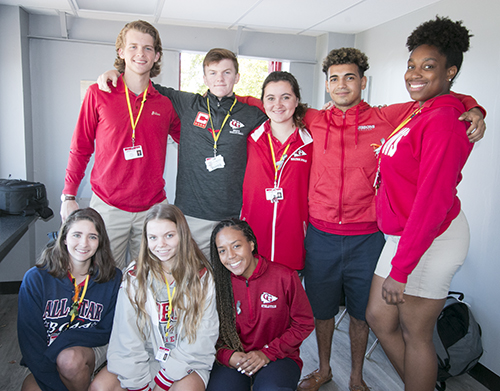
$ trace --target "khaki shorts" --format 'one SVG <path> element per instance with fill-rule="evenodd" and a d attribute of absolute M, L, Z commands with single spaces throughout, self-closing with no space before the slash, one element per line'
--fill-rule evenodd
<path fill-rule="evenodd" d="M 408 281 L 405 288 L 405 294 L 424 298 L 435 299 L 441 299 L 447 297 L 452 278 L 458 269 L 464 262 L 468 252 L 470 237 L 468 221 L 461 211 L 445 232 L 436 238 L 420 260 L 416 267 L 408 277 Z M 387 235 L 386 241 L 375 270 L 375 274 L 385 279 L 390 273 L 392 267 L 391 262 L 397 250 L 400 238 L 400 236 Z"/>
<path fill-rule="evenodd" d="M 195 241 L 200 249 L 204 254 L 208 261 L 210 259 L 210 240 L 212 232 L 215 227 L 220 221 L 213 221 L 201 219 L 194 217 L 185 215 L 186 220 L 190 229 L 192 236 Z"/>
<path fill-rule="evenodd" d="M 124 211 L 115 207 L 108 205 L 93 193 L 90 202 L 90 207 L 98 211 L 105 223 L 107 232 L 110 242 L 111 250 L 116 262 L 116 266 L 122 270 L 125 270 L 129 262 L 136 259 L 139 254 L 143 226 L 148 210 L 136 213 Z M 168 200 L 164 200 L 161 204 L 168 204 Z"/>
<path fill-rule="evenodd" d="M 108 348 L 108 344 L 105 344 L 107 345 L 97 347 L 93 347 L 92 349 L 94 352 L 95 358 L 94 375 L 106 361 L 106 357 Z"/>

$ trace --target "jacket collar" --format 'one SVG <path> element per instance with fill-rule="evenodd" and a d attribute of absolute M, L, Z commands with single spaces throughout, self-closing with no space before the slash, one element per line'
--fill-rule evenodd
<path fill-rule="evenodd" d="M 347 116 L 355 116 L 356 114 L 357 113 L 361 113 L 371 108 L 371 106 L 363 100 L 362 99 L 359 103 L 345 111 L 345 115 Z M 344 115 L 343 111 L 334 106 L 332 108 L 327 111 L 331 111 L 332 116 L 333 115 L 340 116 Z"/>
<path fill-rule="evenodd" d="M 268 267 L 268 261 L 263 257 L 257 254 L 255 257 L 258 259 L 258 263 L 254 271 L 250 277 L 248 279 L 249 282 L 258 278 L 264 274 Z M 232 278 L 239 279 L 237 280 L 247 281 L 245 277 L 232 274 L 231 273 Z"/>
<path fill-rule="evenodd" d="M 233 104 L 235 99 L 235 97 L 234 93 L 229 97 L 224 97 L 220 99 L 208 90 L 207 92 L 207 96 L 209 99 L 211 107 L 216 108 L 217 108 L 221 107 L 227 111 L 229 111 L 229 110 Z"/>
<path fill-rule="evenodd" d="M 123 74 L 121 74 L 118 79 L 117 84 L 116 91 L 120 93 L 125 93 L 125 83 L 123 78 Z M 148 91 L 146 97 L 150 97 L 154 95 L 159 94 L 155 88 L 153 86 L 151 80 L 149 80 Z M 135 97 L 136 97 L 136 95 L 132 93 L 130 96 L 131 100 Z"/>
<path fill-rule="evenodd" d="M 261 125 L 253 132 L 252 132 L 251 136 L 254 141 L 257 142 L 260 138 L 266 131 L 270 131 L 270 120 L 268 120 Z M 301 139 L 304 145 L 305 145 L 309 144 L 313 142 L 313 139 L 309 132 L 305 129 L 298 128 L 298 135 Z"/>

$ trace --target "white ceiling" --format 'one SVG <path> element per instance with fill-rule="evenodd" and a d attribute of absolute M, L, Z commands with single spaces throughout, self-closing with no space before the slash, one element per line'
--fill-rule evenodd
<path fill-rule="evenodd" d="M 0 0 L 0 4 L 20 6 L 30 13 L 52 15 L 68 14 L 75 17 L 110 20 L 129 21 L 141 18 L 156 24 L 163 24 L 230 29 L 242 28 L 255 31 L 299 34 L 316 36 L 328 32 L 355 34 L 376 26 L 437 2 L 441 0 L 421 0 L 417 1 L 403 0 Z"/>

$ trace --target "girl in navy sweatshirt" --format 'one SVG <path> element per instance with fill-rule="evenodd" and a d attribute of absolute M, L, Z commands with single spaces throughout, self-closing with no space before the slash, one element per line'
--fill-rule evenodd
<path fill-rule="evenodd" d="M 28 271 L 24 277 L 19 293 L 18 333 L 19 343 L 23 357 L 21 364 L 28 367 L 31 372 L 25 379 L 22 387 L 22 391 L 41 390 L 88 390 L 93 371 L 105 358 L 105 347 L 109 340 L 113 320 L 116 299 L 121 279 L 121 272 L 115 265 L 104 223 L 100 215 L 93 208 L 75 210 L 65 221 L 55 242 L 49 244 L 42 254 L 37 265 Z"/>

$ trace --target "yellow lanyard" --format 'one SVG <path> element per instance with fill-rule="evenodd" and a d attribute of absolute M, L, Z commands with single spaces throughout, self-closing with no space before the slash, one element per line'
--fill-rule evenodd
<path fill-rule="evenodd" d="M 70 314 L 71 318 L 70 319 L 70 323 L 68 326 L 73 323 L 74 320 L 79 311 L 80 306 L 85 296 L 87 290 L 89 279 L 89 275 L 86 277 L 83 291 L 81 296 L 78 300 L 78 298 L 80 291 L 80 285 L 78 285 L 77 286 L 75 277 L 70 273 L 70 275 L 75 288 L 75 293 L 73 298 L 73 302 L 71 306 Z"/>
<path fill-rule="evenodd" d="M 170 287 L 170 286 L 165 276 L 165 281 L 167 288 L 169 302 L 167 314 L 168 317 L 166 330 L 165 335 L 165 337 L 168 337 L 171 319 L 172 309 L 172 300 L 175 294 L 176 287 L 173 288 L 172 292 L 171 294 Z"/>
<path fill-rule="evenodd" d="M 393 136 L 401 129 L 414 117 L 421 112 L 423 107 L 419 107 L 409 116 L 402 122 L 396 128 L 386 140 L 382 142 L 382 145 L 372 144 L 370 145 L 373 147 L 378 158 L 378 165 L 375 180 L 373 185 L 376 191 L 376 195 L 381 182 L 380 172 L 381 158 L 382 156 L 381 149 L 384 143 L 386 142 Z"/>
<path fill-rule="evenodd" d="M 422 109 L 422 107 L 420 107 L 417 109 L 398 126 L 391 134 L 388 138 L 389 139 L 394 135 L 403 127 L 414 117 L 418 114 L 419 114 Z"/>
<path fill-rule="evenodd" d="M 237 101 L 235 97 L 234 101 L 225 118 L 218 133 L 216 134 L 211 115 L 209 99 L 207 96 L 207 102 L 208 112 L 210 120 L 211 126 L 211 130 L 214 140 L 214 157 L 216 156 L 217 150 L 217 143 L 223 128 L 226 122 L 230 116 L 231 112 Z"/>
<path fill-rule="evenodd" d="M 275 188 L 276 186 L 278 173 L 282 166 L 286 158 L 286 154 L 290 146 L 290 144 L 288 144 L 283 153 L 279 161 L 277 163 L 272 142 L 271 137 L 271 136 L 268 132 L 268 138 L 273 162 L 275 171 L 275 180 L 274 178 L 275 184 Z"/>
<path fill-rule="evenodd" d="M 124 79 L 123 79 L 125 87 L 125 91 L 128 108 L 132 129 L 133 130 L 132 137 L 132 146 L 135 146 L 135 130 L 143 109 L 146 98 L 148 88 L 144 91 L 140 109 L 137 117 L 135 121 L 134 122 L 133 114 L 130 101 L 128 90 Z"/>

